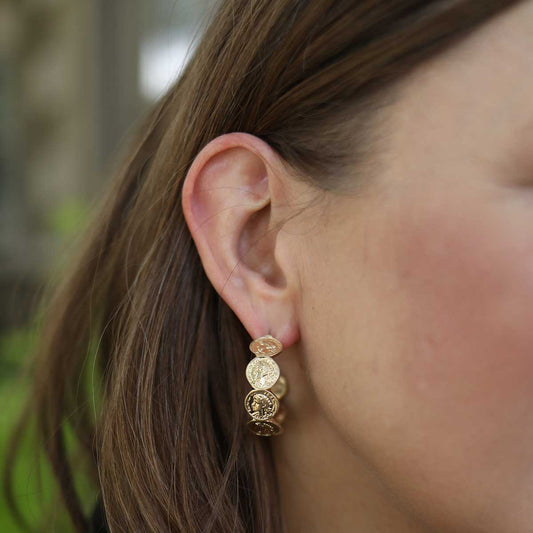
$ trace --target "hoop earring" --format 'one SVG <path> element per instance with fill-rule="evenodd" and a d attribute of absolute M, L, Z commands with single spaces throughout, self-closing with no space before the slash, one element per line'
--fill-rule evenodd
<path fill-rule="evenodd" d="M 286 378 L 281 375 L 279 366 L 272 358 L 283 350 L 283 345 L 279 340 L 270 335 L 264 335 L 252 341 L 248 347 L 256 355 L 248 364 L 246 368 L 246 378 L 253 388 L 246 396 L 244 400 L 244 405 L 247 412 L 252 418 L 247 423 L 248 429 L 253 433 L 260 436 L 276 436 L 284 432 L 281 424 L 285 418 L 286 412 L 280 401 L 288 391 L 288 384 Z"/>

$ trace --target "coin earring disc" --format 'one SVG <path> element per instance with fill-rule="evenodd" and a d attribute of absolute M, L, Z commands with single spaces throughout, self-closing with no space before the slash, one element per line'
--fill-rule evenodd
<path fill-rule="evenodd" d="M 273 357 L 281 352 L 283 348 L 282 342 L 270 335 L 265 335 L 252 341 L 248 347 L 256 355 L 248 364 L 246 368 L 246 377 L 253 389 L 245 396 L 244 405 L 247 412 L 252 418 L 247 423 L 248 429 L 253 433 L 260 436 L 269 436 L 280 435 L 283 431 L 281 424 L 285 416 L 285 409 L 281 406 L 280 401 L 287 391 L 287 380 L 281 375 L 279 366 Z"/>

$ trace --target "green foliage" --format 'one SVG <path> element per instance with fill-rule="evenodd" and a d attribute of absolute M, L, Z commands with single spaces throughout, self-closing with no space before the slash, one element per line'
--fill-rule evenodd
<path fill-rule="evenodd" d="M 31 426 L 22 439 L 14 469 L 14 487 L 15 497 L 32 531 L 39 532 L 48 530 L 60 533 L 72 531 L 71 523 L 59 500 L 58 488 L 48 463 L 36 440 L 33 428 Z M 2 370 L 0 377 L 0 400 L 2 407 L 0 418 L 0 459 L 5 457 L 8 437 L 18 420 L 30 392 L 30 381 L 29 374 L 20 371 L 28 360 L 35 342 L 35 332 L 29 328 L 10 331 L 0 337 L 0 358 Z M 90 510 L 95 500 L 94 488 L 84 474 L 84 461 L 76 461 L 75 483 L 85 505 L 86 513 Z M 98 384 L 93 374 L 97 347 L 93 345 L 85 364 L 84 379 L 90 389 L 95 391 L 95 405 L 88 406 L 94 416 L 99 403 Z M 0 500 L 0 531 L 18 533 L 23 531 L 14 520 L 3 497 Z M 71 428 L 67 424 L 65 428 L 65 441 L 68 451 L 76 457 L 76 441 Z M 47 528 L 43 530 L 43 519 Z"/>
<path fill-rule="evenodd" d="M 9 378 L 12 378 L 18 374 L 23 364 L 27 359 L 29 353 L 32 348 L 33 338 L 33 334 L 31 328 L 24 328 L 14 329 L 6 332 L 0 336 L 0 385 Z"/>
<path fill-rule="evenodd" d="M 16 425 L 29 394 L 29 377 L 22 372 L 33 350 L 35 331 L 29 326 L 25 328 L 14 329 L 0 335 L 0 403 L 2 407 L 0 418 L 0 459 L 5 457 L 8 438 Z M 14 465 L 14 476 L 15 496 L 26 517 L 34 531 L 42 531 L 42 524 L 39 524 L 45 512 L 43 505 L 49 505 L 52 497 L 54 485 L 50 469 L 38 455 L 32 435 L 27 432 L 22 440 L 16 465 Z M 0 531 L 17 533 L 20 529 L 11 514 L 3 497 L 0 500 Z M 54 531 L 70 531 L 71 529 L 65 517 L 58 516 L 54 523 Z"/>
<path fill-rule="evenodd" d="M 58 496 L 49 466 L 45 462 L 36 452 L 32 433 L 26 433 L 22 441 L 17 462 L 14 466 L 14 489 L 15 497 L 32 531 L 43 531 L 43 516 L 47 516 L 51 505 L 57 508 L 57 500 Z M 9 383 L 3 382 L 0 388 L 0 400 L 4 408 L 0 421 L 0 456 L 4 457 L 7 444 L 5 437 L 11 432 L 20 414 L 28 392 L 28 383 L 20 378 Z M 15 521 L 8 508 L 4 498 L 0 498 L 0 531 L 16 533 L 22 531 Z M 49 531 L 64 532 L 69 532 L 73 529 L 64 513 L 58 513 L 48 521 Z"/>
<path fill-rule="evenodd" d="M 13 466 L 14 496 L 32 530 L 38 532 L 48 530 L 61 533 L 73 531 L 68 518 L 59 503 L 59 493 L 51 469 L 40 450 L 32 426 L 23 435 L 18 452 L 16 462 Z M 38 325 L 42 317 L 42 308 L 37 308 L 25 327 L 16 328 L 0 333 L 0 403 L 2 407 L 0 417 L 0 459 L 3 465 L 9 438 L 17 423 L 30 394 L 30 375 L 27 368 L 33 354 L 38 336 Z M 47 222 L 47 226 L 60 240 L 67 241 L 78 233 L 86 221 L 87 210 L 85 204 L 74 200 L 63 204 L 52 212 Z M 0 498 L 0 531 L 17 533 L 23 531 L 15 521 L 2 494 Z M 73 441 L 67 427 L 67 441 Z M 58 256 L 56 270 L 62 269 Z M 43 530 L 43 519 L 47 525 Z M 83 491 L 89 496 L 88 490 Z"/>
<path fill-rule="evenodd" d="M 67 238 L 80 232 L 83 228 L 87 220 L 89 208 L 86 203 L 78 199 L 72 199 L 62 203 L 49 213 L 47 224 L 48 227 L 51 232 L 61 238 Z"/>

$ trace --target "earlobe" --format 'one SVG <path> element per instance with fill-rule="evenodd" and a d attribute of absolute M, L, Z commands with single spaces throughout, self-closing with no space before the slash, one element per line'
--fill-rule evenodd
<path fill-rule="evenodd" d="M 277 221 L 272 218 L 272 180 L 277 178 L 273 173 L 277 163 L 270 158 L 277 157 L 263 141 L 252 135 L 238 132 L 220 136 L 205 146 L 195 159 L 185 178 L 182 194 L 183 213 L 201 259 L 205 272 L 214 287 L 239 318 L 253 339 L 270 332 L 286 345 L 292 343 L 297 336 L 293 330 L 295 326 L 294 307 L 291 298 L 291 288 L 287 286 L 287 265 L 280 265 L 276 259 L 276 249 L 278 236 Z"/>

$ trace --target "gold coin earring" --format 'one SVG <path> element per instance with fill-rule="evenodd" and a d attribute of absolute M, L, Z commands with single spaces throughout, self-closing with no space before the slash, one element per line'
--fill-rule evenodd
<path fill-rule="evenodd" d="M 245 396 L 244 405 L 247 412 L 251 417 L 247 424 L 248 429 L 253 433 L 260 436 L 274 436 L 283 433 L 282 423 L 285 418 L 285 408 L 281 405 L 280 401 L 288 391 L 287 379 L 281 375 L 279 366 L 273 358 L 283 350 L 282 342 L 270 335 L 264 335 L 252 341 L 248 347 L 256 355 L 248 364 L 246 368 L 246 377 L 253 389 Z"/>

